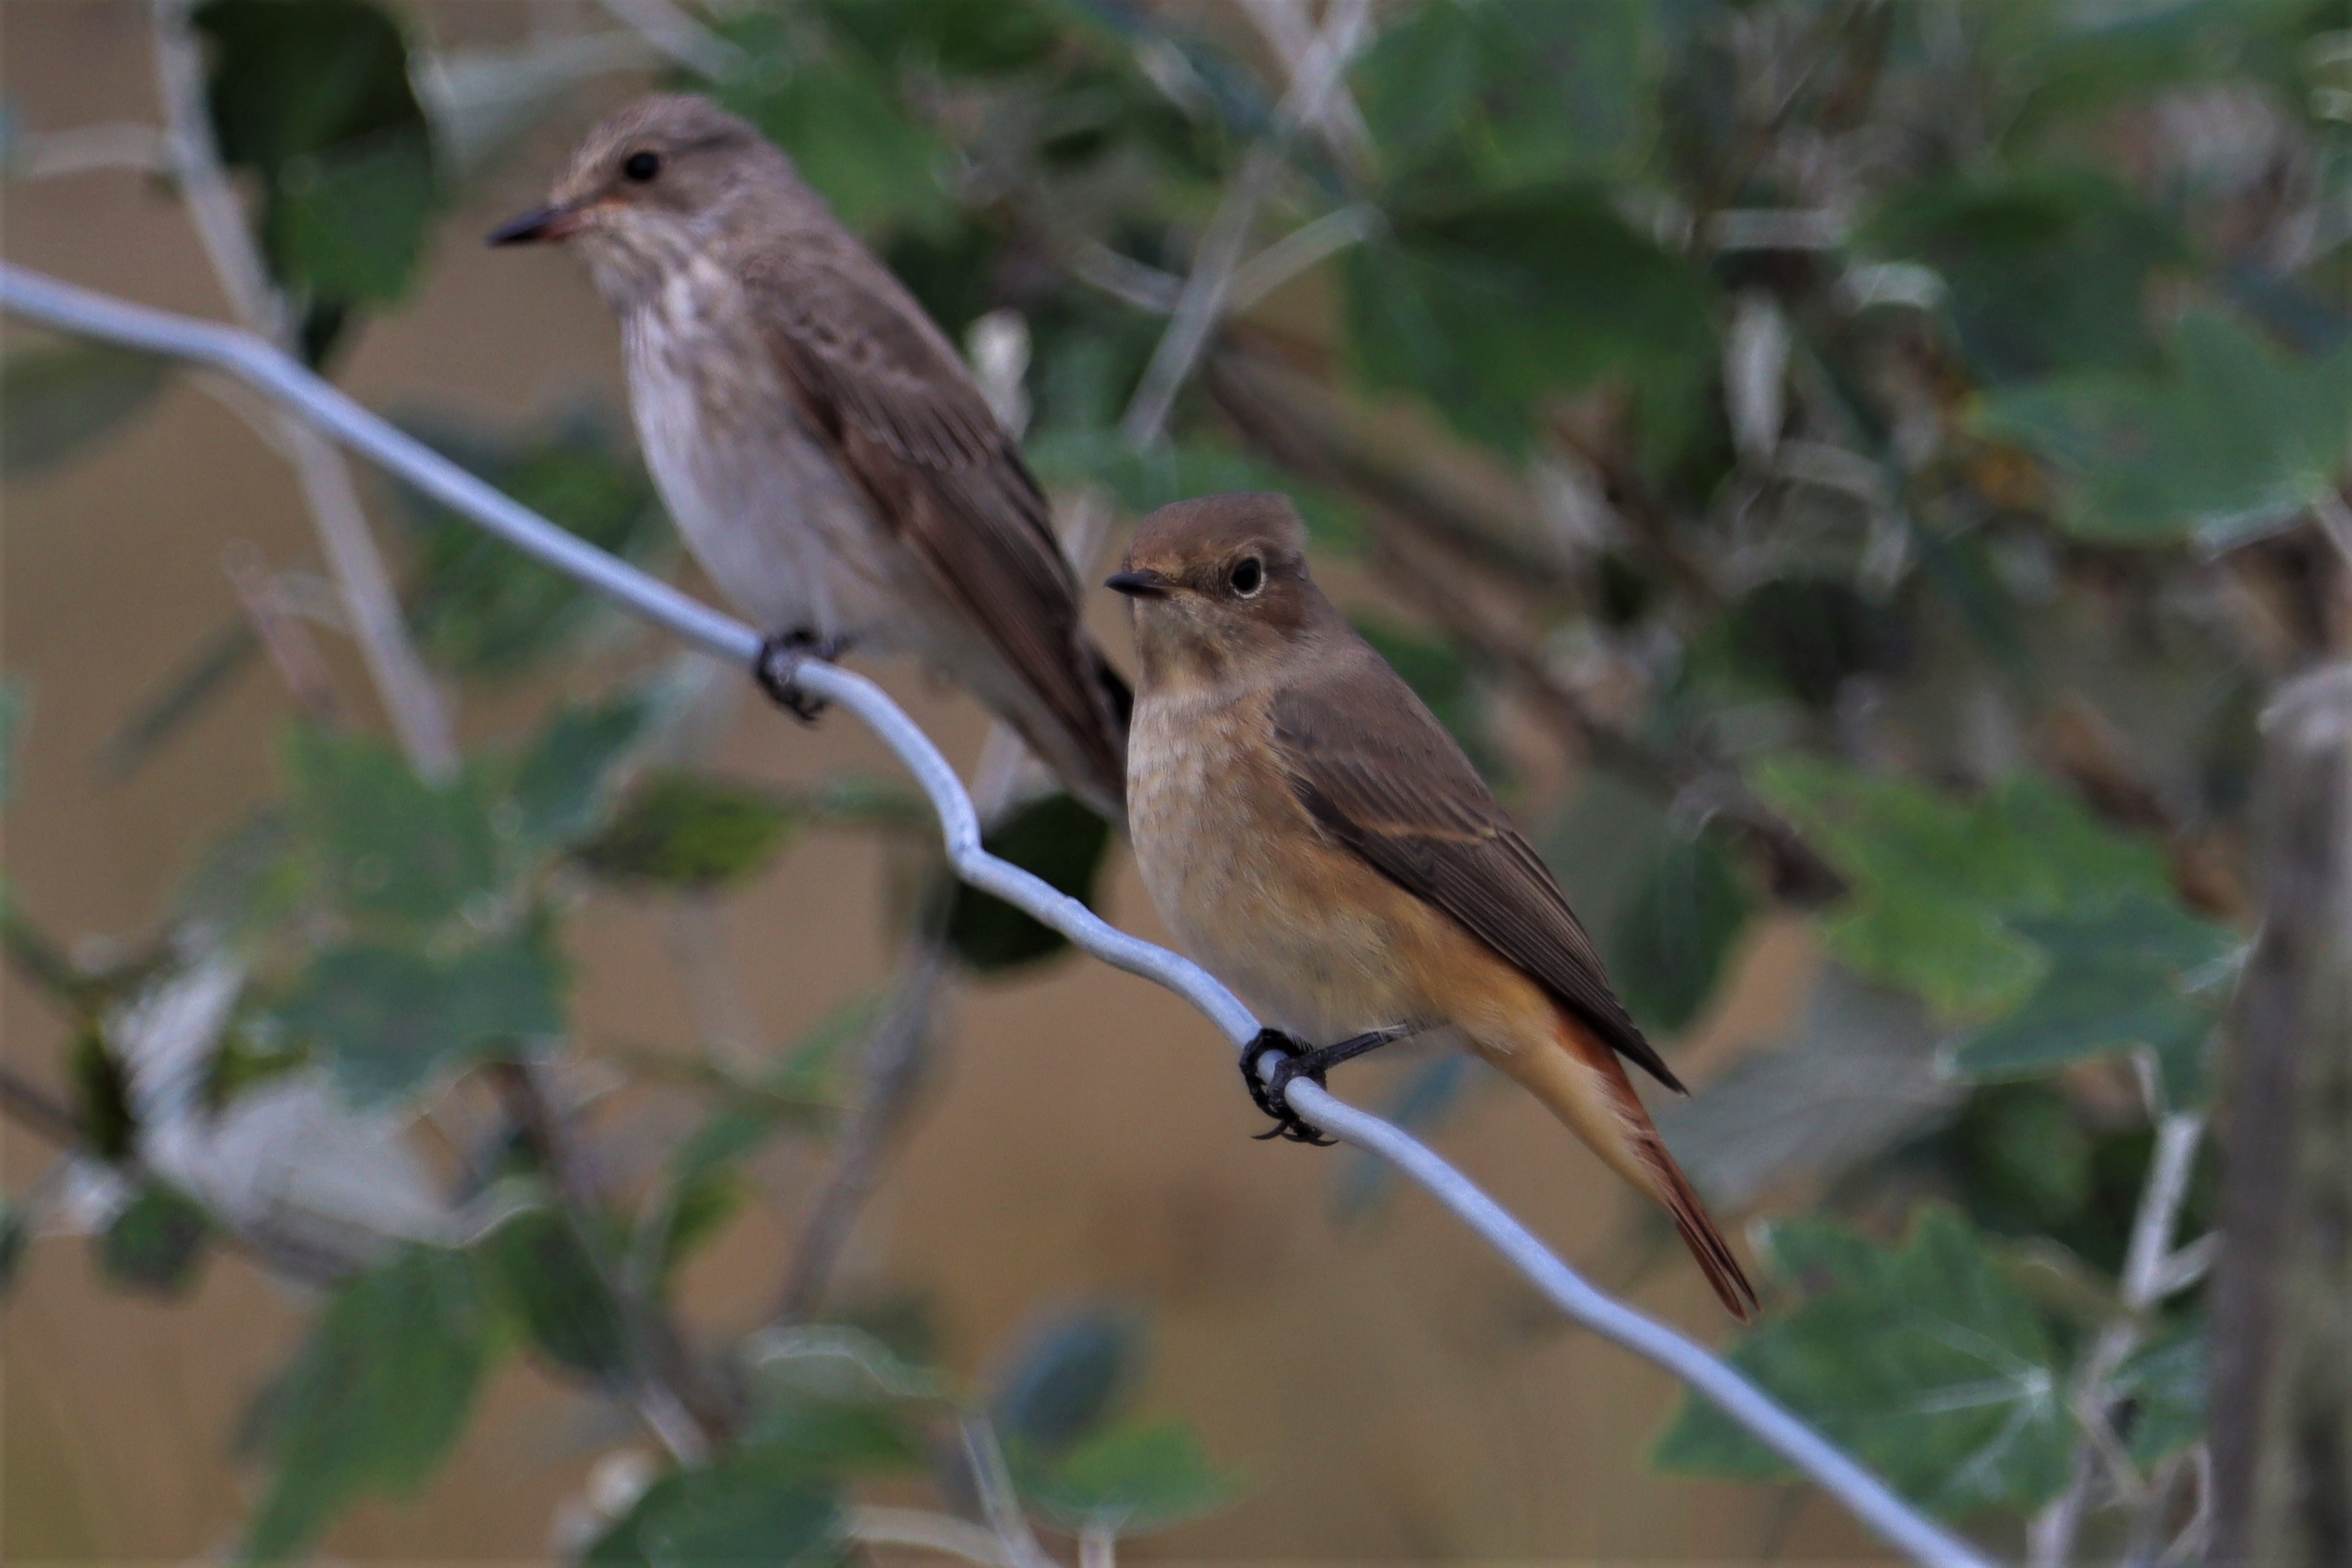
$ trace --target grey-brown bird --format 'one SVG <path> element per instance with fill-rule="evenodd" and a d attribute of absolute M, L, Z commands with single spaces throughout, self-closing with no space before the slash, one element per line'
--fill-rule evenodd
<path fill-rule="evenodd" d="M 1624 1069 L 1630 1061 L 1674 1091 L 1683 1088 L 1615 997 L 1595 949 L 1553 878 L 1444 727 L 1309 580 L 1297 511 L 1279 495 L 1226 495 L 1168 506 L 1144 521 L 1110 587 L 1129 597 L 1140 669 L 1130 742 L 1128 795 L 1131 840 L 1146 886 L 1177 941 L 1270 1026 L 1244 1057 L 1244 1079 L 1282 1133 L 1314 1139 L 1281 1098 L 1282 1084 L 1405 1033 L 1444 1029 L 1533 1093 L 1613 1170 L 1665 1208 L 1725 1307 L 1745 1321 L 1757 1298 L 1731 1249 L 1659 1137 Z M 1268 1051 L 1286 1052 L 1269 1086 L 1256 1073 Z"/>
<path fill-rule="evenodd" d="M 759 671 L 778 698 L 804 709 L 789 682 L 799 657 L 848 651 L 913 653 L 953 677 L 1005 722 L 1090 805 L 1120 821 L 1128 689 L 1080 627 L 1076 578 L 1057 546 L 1044 495 L 950 342 L 898 280 L 843 226 L 784 155 L 741 120 L 693 95 L 654 95 L 620 109 L 589 132 L 553 186 L 549 204 L 493 232 L 492 245 L 571 241 L 622 324 L 633 413 L 650 469 L 666 505 L 709 576 L 771 640 Z"/>

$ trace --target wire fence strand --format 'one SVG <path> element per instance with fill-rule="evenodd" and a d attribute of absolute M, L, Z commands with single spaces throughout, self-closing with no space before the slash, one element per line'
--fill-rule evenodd
<path fill-rule="evenodd" d="M 383 420 L 252 333 L 137 305 L 0 262 L 0 309 L 47 327 L 208 367 L 243 380 L 357 452 L 537 559 L 704 651 L 750 670 L 761 643 L 754 630 L 569 534 Z M 1301 1079 L 1288 1085 L 1288 1102 L 1306 1120 L 1393 1165 L 1490 1245 L 1570 1320 L 1660 1366 L 1710 1401 L 1837 1500 L 1885 1542 L 1925 1568 L 1990 1568 L 1989 1560 L 1898 1497 L 1881 1480 L 1704 1346 L 1593 1287 L 1461 1172 L 1402 1130 Z M 1179 955 L 1120 931 L 1033 874 L 982 851 L 978 814 L 959 777 L 928 736 L 872 681 L 838 666 L 810 661 L 795 675 L 803 688 L 855 714 L 900 758 L 938 812 L 948 861 L 961 879 L 1025 911 L 1097 958 L 1181 995 L 1239 1047 L 1258 1033 L 1258 1021 L 1210 974 Z"/>

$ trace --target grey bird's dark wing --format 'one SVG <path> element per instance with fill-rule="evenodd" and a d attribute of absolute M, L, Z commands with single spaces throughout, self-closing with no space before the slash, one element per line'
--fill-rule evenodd
<path fill-rule="evenodd" d="M 1082 766 L 1093 793 L 1114 803 L 1124 800 L 1127 688 L 1081 630 L 1076 580 L 1052 529 L 1047 504 L 1013 440 L 1003 431 L 953 349 L 898 282 L 845 236 L 766 250 L 745 266 L 745 279 L 761 329 L 813 421 L 835 440 L 845 468 L 867 492 L 880 518 L 916 556 L 950 602 L 960 605 L 1053 716 L 1059 737 L 1024 736 L 1046 761 L 1065 770 Z"/>
<path fill-rule="evenodd" d="M 1511 822 L 1452 737 L 1370 645 L 1358 643 L 1307 685 L 1279 694 L 1271 704 L 1276 742 L 1294 792 L 1324 831 L 1404 890 L 1444 910 L 1538 984 L 1620 1054 L 1678 1092 L 1685 1088 L 1635 1025 L 1610 986 L 1598 953 L 1546 865 Z"/>

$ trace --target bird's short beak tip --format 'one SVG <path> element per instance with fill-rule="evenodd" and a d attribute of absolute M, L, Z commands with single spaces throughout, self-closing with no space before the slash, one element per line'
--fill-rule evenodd
<path fill-rule="evenodd" d="M 1159 572 L 1143 570 L 1120 571 L 1106 580 L 1105 586 L 1129 597 L 1159 597 L 1164 595 L 1171 585 L 1168 579 Z"/>
<path fill-rule="evenodd" d="M 576 225 L 568 221 L 572 215 L 562 208 L 547 207 L 523 214 L 497 227 L 486 236 L 485 244 L 493 247 L 552 241 L 565 237 Z"/>

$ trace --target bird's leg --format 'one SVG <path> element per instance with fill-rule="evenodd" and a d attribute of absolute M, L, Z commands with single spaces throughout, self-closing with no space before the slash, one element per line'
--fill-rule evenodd
<path fill-rule="evenodd" d="M 1411 1026 L 1396 1025 L 1369 1031 L 1319 1050 L 1308 1050 L 1294 1037 L 1276 1030 L 1265 1029 L 1242 1051 L 1241 1070 L 1253 1102 L 1277 1124 L 1256 1136 L 1260 1141 L 1278 1137 L 1324 1147 L 1335 1142 L 1302 1120 L 1287 1103 L 1286 1091 L 1290 1082 L 1302 1077 L 1322 1086 L 1328 1069 L 1415 1032 Z M 1259 1065 L 1269 1053 L 1280 1057 L 1271 1073 L 1262 1077 Z"/>
<path fill-rule="evenodd" d="M 769 697 L 804 723 L 814 724 L 828 705 L 800 689 L 795 679 L 800 665 L 811 657 L 826 663 L 836 661 L 848 646 L 847 638 L 824 638 L 814 632 L 803 627 L 763 641 L 751 670 L 756 683 Z"/>

